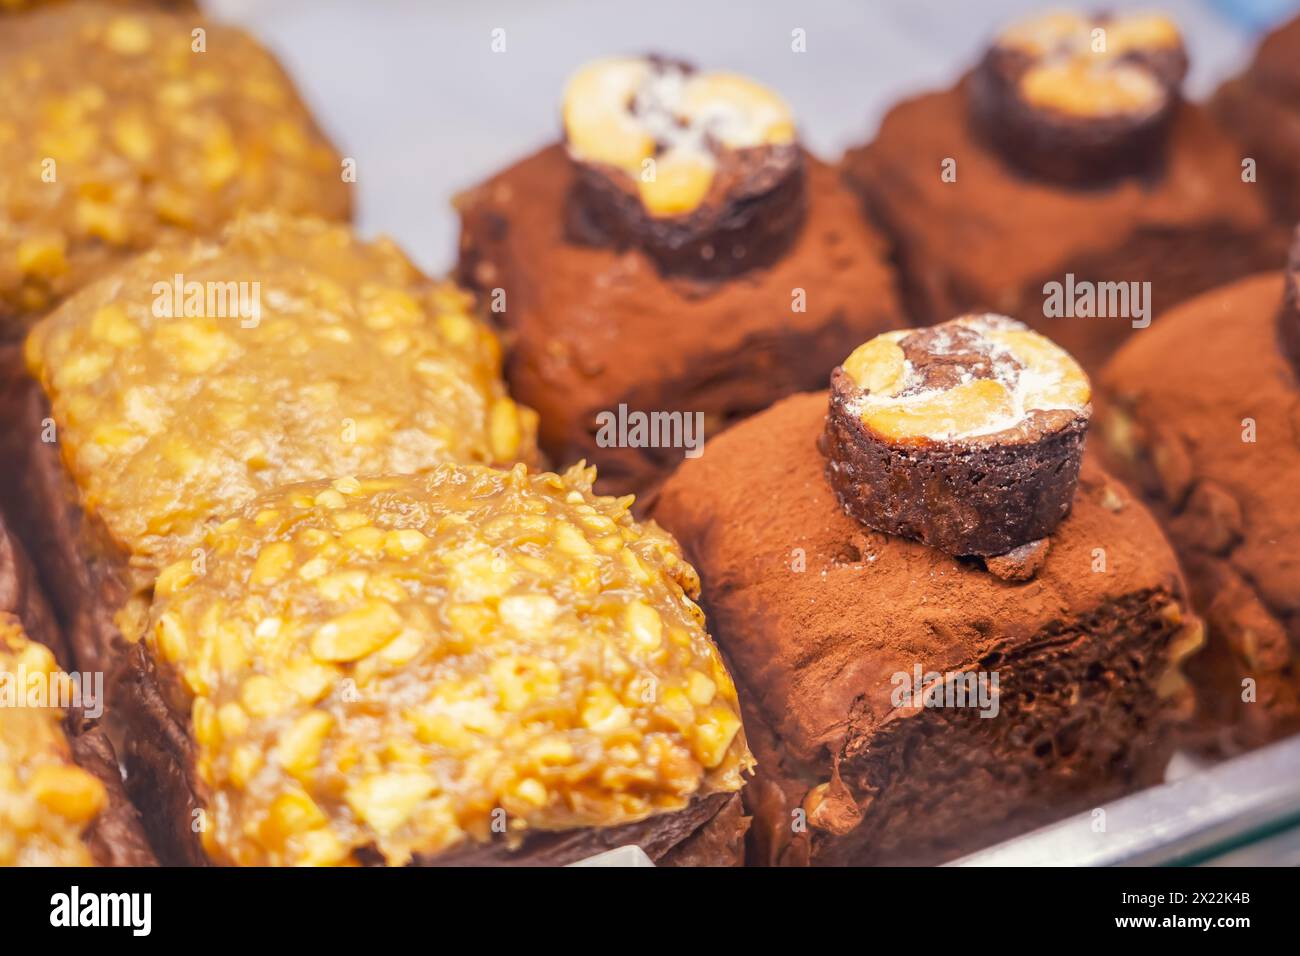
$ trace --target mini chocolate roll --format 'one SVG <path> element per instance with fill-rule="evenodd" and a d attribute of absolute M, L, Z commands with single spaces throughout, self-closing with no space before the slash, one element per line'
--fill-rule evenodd
<path fill-rule="evenodd" d="M 563 107 L 566 146 L 577 170 L 565 224 L 570 239 L 588 244 L 641 249 L 654 259 L 662 272 L 704 278 L 727 277 L 776 260 L 798 235 L 805 211 L 803 160 L 789 108 L 777 95 L 752 80 L 734 74 L 696 71 L 687 64 L 656 57 L 601 59 L 585 66 L 568 82 Z"/>
<path fill-rule="evenodd" d="M 1167 17 L 1151 14 L 1115 15 L 1056 12 L 1021 21 L 1000 34 L 968 80 L 969 104 L 976 127 L 1012 165 L 1031 175 L 1069 185 L 1095 185 L 1125 174 L 1150 172 L 1160 165 L 1167 136 L 1180 101 L 1180 86 L 1189 66 L 1179 30 Z"/>
<path fill-rule="evenodd" d="M 1296 227 L 1286 268 L 1284 300 L 1278 320 L 1278 334 L 1282 348 L 1296 369 L 1296 374 L 1300 377 L 1300 227 Z"/>
<path fill-rule="evenodd" d="M 828 479 L 847 513 L 868 527 L 910 538 L 955 555 L 1000 555 L 1049 535 L 1069 512 L 1076 485 L 1091 408 L 1091 386 L 1085 373 L 1065 351 L 1017 321 L 997 315 L 967 315 L 930 328 L 886 332 L 858 348 L 833 372 L 824 447 Z"/>

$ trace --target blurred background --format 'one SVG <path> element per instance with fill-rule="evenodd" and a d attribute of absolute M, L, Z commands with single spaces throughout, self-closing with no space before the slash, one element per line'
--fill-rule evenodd
<path fill-rule="evenodd" d="M 444 273 L 454 261 L 457 224 L 450 202 L 454 194 L 557 136 L 559 95 L 570 72 L 589 58 L 620 53 L 660 52 L 752 75 L 776 89 L 793 105 L 807 146 L 827 158 L 871 136 L 888 106 L 909 93 L 949 84 L 974 60 L 997 25 L 1030 11 L 1070 5 L 1103 9 L 1164 9 L 1178 18 L 1192 58 L 1188 92 L 1199 97 L 1243 65 L 1260 33 L 1300 9 L 1297 0 L 1161 0 L 1071 4 L 1041 0 L 636 0 L 205 0 L 204 7 L 215 17 L 244 25 L 278 53 L 342 153 L 357 160 L 360 226 L 365 233 L 386 232 L 400 241 L 424 269 Z M 792 52 L 792 31 L 804 30 L 807 52 Z"/>

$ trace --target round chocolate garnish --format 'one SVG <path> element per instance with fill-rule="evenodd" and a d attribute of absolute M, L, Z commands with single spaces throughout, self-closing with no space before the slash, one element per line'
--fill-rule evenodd
<path fill-rule="evenodd" d="M 642 248 L 666 272 L 706 278 L 729 276 L 776 260 L 796 237 L 804 214 L 803 163 L 790 110 L 776 94 L 746 77 L 721 72 L 696 72 L 685 64 L 660 58 L 601 59 L 584 67 L 571 79 L 565 92 L 563 110 L 566 146 L 577 170 L 566 223 L 570 238 L 590 244 Z"/>
<path fill-rule="evenodd" d="M 1284 302 L 1278 319 L 1279 339 L 1284 352 L 1290 360 L 1296 370 L 1296 374 L 1300 376 L 1300 227 L 1296 227 L 1286 266 Z"/>
<path fill-rule="evenodd" d="M 824 447 L 828 460 L 828 479 L 847 513 L 868 527 L 914 539 L 954 555 L 1000 555 L 1050 534 L 1071 509 L 1091 410 L 1091 386 L 1085 373 L 1067 352 L 1017 321 L 998 315 L 969 315 L 929 328 L 887 332 L 859 347 L 832 373 L 830 405 Z"/>
<path fill-rule="evenodd" d="M 1001 33 L 969 79 L 970 106 L 976 127 L 1010 163 L 1027 173 L 1064 184 L 1085 185 L 1101 183 L 1126 174 L 1149 172 L 1158 166 L 1180 99 L 1180 86 L 1189 65 L 1178 28 L 1167 17 L 1151 14 L 1125 15 L 1052 13 L 1024 20 Z"/>

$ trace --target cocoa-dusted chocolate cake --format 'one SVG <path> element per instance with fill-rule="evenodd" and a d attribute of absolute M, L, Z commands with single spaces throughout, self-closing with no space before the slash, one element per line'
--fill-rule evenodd
<path fill-rule="evenodd" d="M 947 326 L 881 338 L 904 354 L 871 344 L 836 371 L 829 413 L 826 392 L 793 396 L 715 439 L 665 483 L 652 514 L 678 536 L 701 575 L 711 626 L 737 681 L 759 773 L 747 789 L 753 861 L 784 864 L 920 864 L 941 861 L 1159 780 L 1171 750 L 1166 723 L 1190 703 L 1178 663 L 1201 644 L 1200 622 L 1185 609 L 1185 587 L 1174 557 L 1150 514 L 1090 456 L 1077 457 L 1090 407 L 1087 379 L 1060 350 L 1005 318 L 969 317 Z M 1035 522 L 1007 514 L 1009 555 L 963 558 L 860 522 L 970 501 L 978 530 L 1000 511 L 1023 503 L 1021 482 L 936 468 L 936 460 L 967 442 L 972 458 L 993 454 L 1040 476 L 1054 459 L 1073 498 Z M 904 477 L 871 495 L 851 476 L 884 447 L 901 475 L 931 474 L 930 487 Z M 970 543 L 943 522 L 895 527 L 963 551 Z M 1007 392 L 1001 401 L 958 401 L 982 381 Z M 881 395 L 896 405 L 887 442 L 881 430 Z M 856 415 L 874 444 L 848 443 Z M 890 496 L 919 496 L 906 507 Z"/>
<path fill-rule="evenodd" d="M 1241 75 L 1223 83 L 1212 101 L 1212 108 L 1219 120 L 1239 138 L 1243 145 L 1243 154 L 1256 160 L 1258 181 L 1268 192 L 1273 201 L 1275 210 L 1288 224 L 1300 218 L 1300 168 L 1295 160 L 1300 153 L 1300 18 L 1295 18 L 1266 36 L 1248 68 Z"/>
<path fill-rule="evenodd" d="M 556 462 L 586 458 L 599 463 L 604 489 L 645 491 L 683 458 L 682 440 L 663 441 L 657 427 L 641 437 L 601 433 L 603 415 L 680 415 L 710 434 L 792 392 L 817 386 L 854 343 L 898 324 L 898 306 L 881 236 L 863 221 L 836 173 L 800 148 L 791 111 L 775 94 L 749 79 L 725 73 L 701 72 L 659 57 L 597 60 L 574 75 L 564 96 L 565 142 L 545 148 L 461 196 L 461 277 L 478 291 L 509 332 L 507 375 L 514 394 L 540 412 L 543 446 Z"/>
<path fill-rule="evenodd" d="M 1208 633 L 1207 650 L 1188 666 L 1197 691 L 1202 743 L 1226 750 L 1252 746 L 1300 730 L 1300 577 L 1300 390 L 1296 283 L 1300 259 L 1294 252 L 1285 280 L 1275 273 L 1250 277 L 1197 298 L 1170 312 L 1160 326 L 1126 346 L 1109 362 L 1101 382 L 1109 401 L 1101 423 L 1106 451 L 1126 478 L 1143 490 L 1178 551 Z"/>
<path fill-rule="evenodd" d="M 909 99 L 889 111 L 874 142 L 848 152 L 842 165 L 873 218 L 890 232 L 906 300 L 914 317 L 932 323 L 969 310 L 993 310 L 1013 316 L 1050 335 L 1089 369 L 1169 307 L 1203 290 L 1273 264 L 1286 240 L 1271 223 L 1265 195 L 1256 184 L 1243 182 L 1242 151 L 1203 110 L 1178 95 L 1187 60 L 1176 25 L 1162 16 L 1053 13 L 1015 24 L 996 38 L 983 60 L 952 89 Z"/>

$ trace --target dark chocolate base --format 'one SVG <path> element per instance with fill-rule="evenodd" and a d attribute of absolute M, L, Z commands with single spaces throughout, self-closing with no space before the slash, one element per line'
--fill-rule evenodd
<path fill-rule="evenodd" d="M 111 674 L 126 645 L 112 617 L 130 593 L 126 558 L 113 554 L 105 536 L 81 510 L 75 488 L 62 463 L 58 444 L 43 441 L 44 423 L 51 413 L 39 385 L 28 376 L 18 346 L 0 348 L 0 420 L 7 424 L 0 434 L 0 505 L 8 513 L 11 525 L 32 559 L 45 592 L 50 596 L 65 646 L 60 662 L 67 668 Z"/>
<path fill-rule="evenodd" d="M 968 443 L 900 445 L 878 437 L 847 406 L 857 389 L 842 368 L 832 373 L 832 390 L 824 440 L 827 478 L 848 515 L 871 528 L 909 538 L 955 555 L 1000 555 L 1050 534 L 1070 511 L 1086 439 L 1087 414 L 1078 416 L 1038 440 L 1009 443 L 976 440 Z"/>

